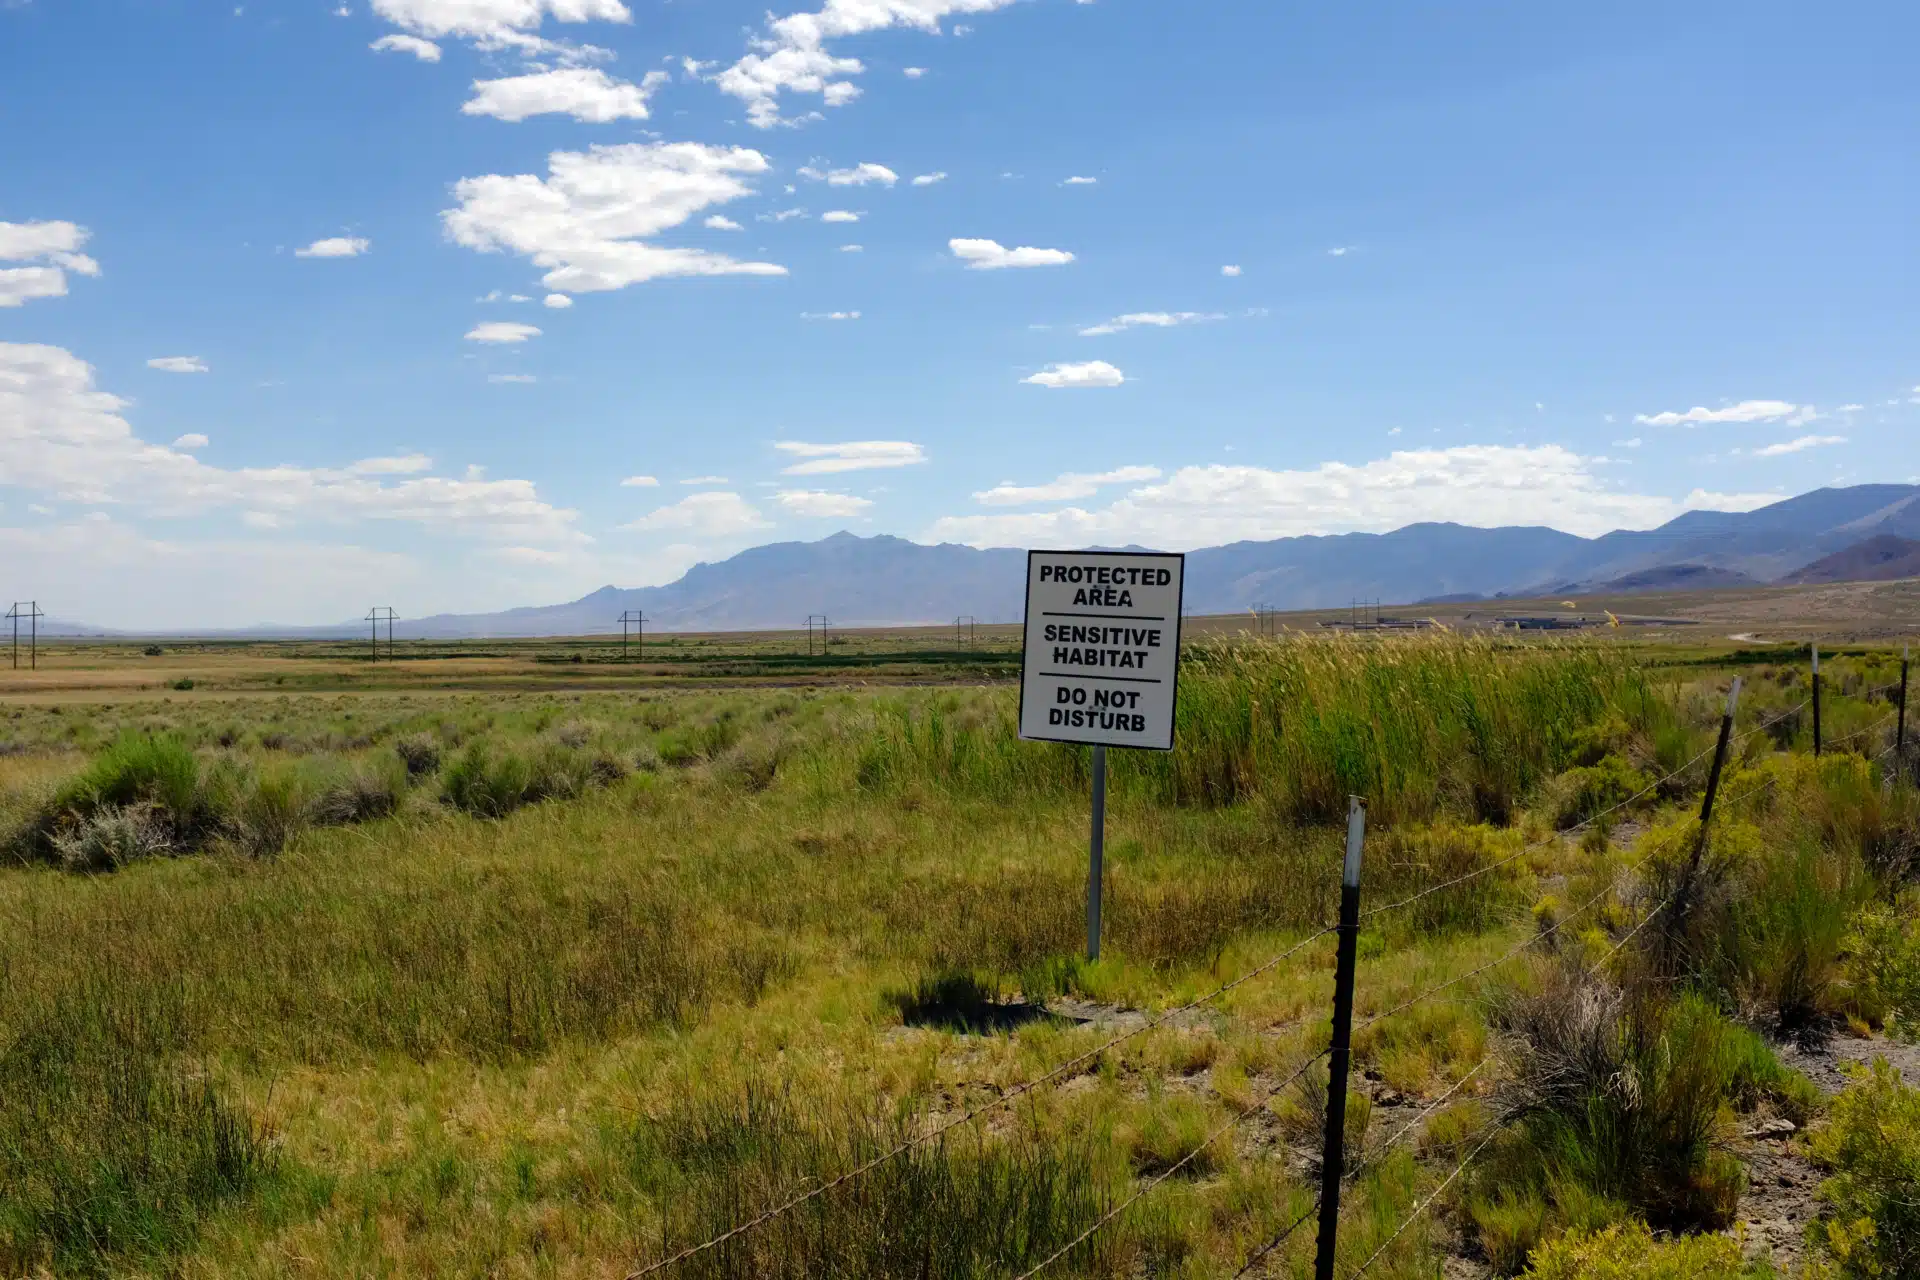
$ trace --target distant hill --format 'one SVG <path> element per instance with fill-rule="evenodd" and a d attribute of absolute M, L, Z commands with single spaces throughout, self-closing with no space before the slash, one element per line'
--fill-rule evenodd
<path fill-rule="evenodd" d="M 1882 533 L 1869 538 L 1843 550 L 1823 557 L 1782 578 L 1780 582 L 1790 584 L 1811 584 L 1860 581 L 1884 581 L 1920 577 L 1920 541 Z"/>
<path fill-rule="evenodd" d="M 1757 585 L 1812 572 L 1830 559 L 1845 567 L 1856 549 L 1920 540 L 1920 485 L 1869 485 L 1813 491 L 1746 513 L 1689 512 L 1652 531 L 1619 531 L 1588 539 L 1542 527 L 1482 527 L 1424 522 L 1389 532 L 1293 537 L 1199 549 L 1187 554 L 1186 604 L 1190 613 L 1339 608 L 1357 600 L 1404 602 Z M 650 631 L 798 629 L 809 615 L 826 614 L 838 627 L 950 623 L 959 614 L 983 623 L 1017 621 L 1023 610 L 1024 550 L 919 544 L 893 536 L 860 537 L 844 531 L 819 541 L 775 543 L 692 568 L 675 583 L 644 588 L 605 587 L 574 601 L 482 614 L 401 618 L 394 634 L 410 638 L 506 637 L 617 632 L 623 611 L 644 610 Z M 364 623 L 346 622 L 331 627 L 254 628 L 236 635 L 363 636 Z M 1892 576 L 1920 573 L 1920 568 L 1886 569 L 1869 549 L 1861 569 Z"/>
<path fill-rule="evenodd" d="M 1735 570 L 1693 563 L 1683 563 L 1656 567 L 1623 575 L 1589 589 L 1592 594 L 1627 594 L 1641 592 L 1699 590 L 1734 587 L 1750 587 L 1764 585 L 1749 575 Z"/>

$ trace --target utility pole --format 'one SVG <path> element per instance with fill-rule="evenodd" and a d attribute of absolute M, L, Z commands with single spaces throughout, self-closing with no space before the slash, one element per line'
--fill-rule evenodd
<path fill-rule="evenodd" d="M 973 648 L 975 639 L 975 626 L 976 618 L 972 615 L 961 615 L 955 619 L 955 628 L 956 648 Z"/>
<path fill-rule="evenodd" d="M 30 670 L 37 670 L 37 619 L 46 616 L 38 607 L 37 601 L 25 602 L 25 611 L 20 602 L 15 601 L 6 617 L 12 621 L 12 668 L 17 669 L 19 623 L 23 618 L 29 621 L 30 637 Z"/>
<path fill-rule="evenodd" d="M 371 660 L 377 662 L 379 657 L 378 638 L 379 625 L 383 621 L 387 622 L 389 639 L 388 649 L 389 661 L 393 660 L 395 656 L 393 624 L 397 615 L 391 607 L 382 606 L 371 609 L 367 616 L 371 629 Z"/>
<path fill-rule="evenodd" d="M 636 610 L 627 610 L 620 616 L 619 621 L 622 627 L 622 661 L 627 660 L 629 625 L 633 626 L 637 629 L 639 649 L 644 659 L 644 625 L 647 620 L 643 612 Z"/>
<path fill-rule="evenodd" d="M 814 637 L 817 631 L 820 638 L 819 656 L 827 656 L 829 640 L 829 618 L 825 615 L 809 615 L 807 619 L 807 656 L 814 656 Z"/>

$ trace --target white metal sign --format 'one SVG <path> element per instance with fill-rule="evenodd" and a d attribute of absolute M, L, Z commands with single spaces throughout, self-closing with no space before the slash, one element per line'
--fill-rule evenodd
<path fill-rule="evenodd" d="M 1184 558 L 1180 553 L 1029 551 L 1019 737 L 1029 739 L 1166 750 L 1173 746 Z"/>

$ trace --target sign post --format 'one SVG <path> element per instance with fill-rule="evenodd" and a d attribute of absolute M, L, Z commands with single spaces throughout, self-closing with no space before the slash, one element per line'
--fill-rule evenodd
<path fill-rule="evenodd" d="M 1097 962 L 1100 949 L 1106 784 L 1106 747 L 1111 746 L 1170 751 L 1173 744 L 1185 557 L 1165 552 L 1029 551 L 1019 723 L 1021 739 L 1083 744 L 1092 746 L 1092 802 L 1088 896 L 1088 959 Z"/>

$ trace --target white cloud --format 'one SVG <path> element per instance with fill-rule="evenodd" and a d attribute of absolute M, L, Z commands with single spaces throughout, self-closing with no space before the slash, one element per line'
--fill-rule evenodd
<path fill-rule="evenodd" d="M 1075 261 L 1075 255 L 1069 251 L 1028 247 L 1006 248 L 992 240 L 955 238 L 949 241 L 949 248 L 954 255 L 966 263 L 968 269 L 982 270 L 1063 265 Z"/>
<path fill-rule="evenodd" d="M 700 536 L 717 537 L 749 532 L 768 527 L 770 522 L 738 493 L 727 491 L 709 491 L 689 495 L 677 502 L 657 509 L 621 527 L 631 531 L 683 530 Z"/>
<path fill-rule="evenodd" d="M 1765 422 L 1795 417 L 1811 412 L 1811 408 L 1776 400 L 1748 400 L 1716 409 L 1696 407 L 1683 412 L 1667 411 L 1654 414 L 1636 414 L 1634 421 L 1643 425 L 1664 426 Z"/>
<path fill-rule="evenodd" d="M 564 24 L 597 21 L 630 23 L 632 14 L 620 0 L 372 0 L 374 14 L 415 35 L 434 39 L 452 37 L 468 39 L 484 49 L 515 49 L 528 54 L 566 52 L 568 47 L 543 40 L 536 34 L 547 15 Z"/>
<path fill-rule="evenodd" d="M 1847 437 L 1831 435 L 1805 435 L 1789 441 L 1772 444 L 1752 451 L 1754 457 L 1773 457 L 1796 453 L 1813 448 L 1843 444 L 1847 442 Z"/>
<path fill-rule="evenodd" d="M 345 521 L 363 518 L 400 520 L 518 541 L 585 541 L 575 528 L 576 514 L 542 502 L 530 480 L 458 480 L 421 475 L 393 485 L 375 477 L 422 471 L 432 464 L 427 458 L 370 459 L 344 467 L 321 468 L 282 464 L 269 467 L 228 469 L 209 466 L 182 450 L 140 440 L 121 414 L 126 402 L 95 387 L 90 366 L 59 347 L 0 343 L 0 485 L 20 487 L 60 501 L 142 509 L 166 517 L 224 508 Z"/>
<path fill-rule="evenodd" d="M 79 251 L 89 237 L 88 230 L 65 220 L 23 223 L 0 222 L 0 262 L 17 262 L 31 265 L 0 269 L 0 308 L 19 307 L 32 300 L 65 296 L 68 291 L 66 272 L 92 276 L 100 275 L 99 263 Z"/>
<path fill-rule="evenodd" d="M 757 221 L 777 224 L 806 216 L 806 209 L 799 207 L 754 215 Z"/>
<path fill-rule="evenodd" d="M 803 312 L 800 317 L 804 320 L 818 321 L 819 320 L 834 321 L 855 320 L 860 318 L 861 312 L 857 310 L 849 311 L 815 312 Z"/>
<path fill-rule="evenodd" d="M 708 216 L 704 221 L 703 225 L 710 229 L 736 231 L 743 230 L 742 224 L 724 216 L 716 214 Z"/>
<path fill-rule="evenodd" d="M 1142 486 L 1103 508 L 948 517 L 935 522 L 928 536 L 980 546 L 1121 544 L 1129 542 L 1178 549 L 1313 533 L 1390 530 L 1421 521 L 1450 521 L 1477 526 L 1546 525 L 1589 537 L 1616 528 L 1651 528 L 1690 508 L 1745 510 L 1778 500 L 1778 495 L 1693 493 L 1683 500 L 1618 492 L 1607 488 L 1588 459 L 1562 447 L 1473 445 L 1441 450 L 1410 450 L 1358 465 L 1328 463 L 1313 469 L 1287 471 L 1221 464 L 1182 467 L 1162 483 Z"/>
<path fill-rule="evenodd" d="M 989 506 L 1020 505 L 1072 500 L 1093 496 L 1100 488 L 1116 484 L 1133 484 L 1159 479 L 1162 475 L 1160 468 L 1149 466 L 1127 466 L 1100 473 L 1066 473 L 1045 484 L 1024 486 L 1005 481 L 991 489 L 973 494 L 976 501 Z"/>
<path fill-rule="evenodd" d="M 1098 183 L 1098 178 L 1087 176 L 1070 176 L 1061 183 L 1062 186 L 1093 185 Z"/>
<path fill-rule="evenodd" d="M 864 246 L 860 244 L 844 244 L 839 247 L 839 251 L 846 253 L 856 253 L 863 252 Z"/>
<path fill-rule="evenodd" d="M 1641 447 L 1643 442 L 1641 438 L 1637 436 L 1613 441 L 1613 447 L 1628 449 L 1636 449 Z"/>
<path fill-rule="evenodd" d="M 302 258 L 347 258 L 362 255 L 370 250 L 370 240 L 358 237 L 335 237 L 317 240 L 302 248 L 295 250 L 295 256 Z"/>
<path fill-rule="evenodd" d="M 759 151 L 685 143 L 638 143 L 595 147 L 586 152 L 555 152 L 549 157 L 550 177 L 493 175 L 463 179 L 454 188 L 460 204 L 442 215 L 448 234 L 458 244 L 481 251 L 508 250 L 525 256 L 548 271 L 542 281 L 549 289 L 576 293 L 610 290 L 663 277 L 737 274 L 784 275 L 787 269 L 771 263 L 743 262 L 707 250 L 658 246 L 645 239 L 684 223 L 706 207 L 753 194 L 739 175 L 764 173 L 769 165 Z"/>
<path fill-rule="evenodd" d="M 780 116 L 779 98 L 782 93 L 819 94 L 829 106 L 845 100 L 852 86 L 846 78 L 866 70 L 860 59 L 833 55 L 826 46 L 827 40 L 905 25 L 936 34 L 941 20 L 949 15 L 986 12 L 1009 5 L 1014 0 L 828 0 L 818 12 L 797 13 L 769 22 L 765 34 L 752 40 L 753 50 L 715 77 L 720 89 L 746 103 L 749 122 L 762 129 L 793 122 Z"/>
<path fill-rule="evenodd" d="M 717 475 L 707 475 L 681 479 L 679 483 L 685 486 L 724 485 L 729 483 L 728 477 Z"/>
<path fill-rule="evenodd" d="M 543 300 L 543 304 L 547 309 L 562 310 L 570 308 L 574 305 L 574 301 L 568 294 L 548 294 Z"/>
<path fill-rule="evenodd" d="M 415 453 L 413 454 L 370 457 L 350 464 L 346 469 L 348 473 L 356 475 L 406 475 L 423 473 L 432 470 L 432 459 L 426 455 Z"/>
<path fill-rule="evenodd" d="M 917 175 L 911 180 L 911 186 L 922 187 L 933 185 L 943 181 L 947 178 L 948 174 L 942 170 L 930 173 Z"/>
<path fill-rule="evenodd" d="M 1239 277 L 1242 273 L 1242 268 L 1238 265 L 1233 265 L 1223 265 L 1220 269 L 1220 274 L 1224 277 Z"/>
<path fill-rule="evenodd" d="M 620 483 L 621 487 L 642 487 L 651 488 L 660 486 L 657 477 L 649 475 L 634 475 L 623 479 Z"/>
<path fill-rule="evenodd" d="M 470 341 L 491 344 L 513 344 L 523 342 L 542 333 L 538 327 L 524 323 L 495 321 L 480 323 L 463 336 Z"/>
<path fill-rule="evenodd" d="M 1122 371 L 1105 361 L 1094 360 L 1086 362 L 1053 364 L 1021 381 L 1051 389 L 1091 387 L 1102 388 L 1120 386 L 1125 380 Z"/>
<path fill-rule="evenodd" d="M 862 186 L 876 184 L 891 187 L 898 181 L 898 174 L 886 166 L 871 162 L 864 162 L 850 168 L 830 170 L 824 173 L 810 167 L 804 167 L 799 171 L 801 175 L 814 180 L 823 180 L 833 186 Z"/>
<path fill-rule="evenodd" d="M 858 212 L 843 210 L 829 210 L 821 215 L 821 221 L 827 223 L 856 223 L 861 220 L 862 214 Z"/>
<path fill-rule="evenodd" d="M 522 374 L 488 374 L 487 381 L 494 384 L 506 384 L 529 385 L 537 383 L 536 375 Z"/>
<path fill-rule="evenodd" d="M 586 123 L 607 123 L 623 119 L 649 119 L 648 88 L 614 78 L 598 68 L 563 67 L 473 83 L 474 96 L 461 107 L 463 114 L 488 116 L 515 123 L 537 115 L 567 115 Z"/>
<path fill-rule="evenodd" d="M 209 438 L 203 433 L 186 433 L 176 438 L 172 443 L 172 448 L 187 450 L 206 447 L 209 443 Z"/>
<path fill-rule="evenodd" d="M 1864 411 L 1867 406 L 1859 403 L 1851 403 L 1840 406 L 1837 412 L 1844 413 L 1854 413 Z"/>
<path fill-rule="evenodd" d="M 1157 312 L 1153 313 L 1127 313 L 1100 324 L 1079 330 L 1080 336 L 1103 336 L 1120 332 L 1133 327 L 1173 327 L 1181 325 L 1223 320 L 1225 316 L 1221 313 L 1180 312 L 1176 313 Z"/>
<path fill-rule="evenodd" d="M 1339 257 L 1346 256 L 1351 250 L 1351 246 L 1338 246 L 1326 250 L 1329 256 Z"/>
<path fill-rule="evenodd" d="M 814 518 L 844 518 L 856 516 L 873 505 L 871 500 L 857 496 L 816 490 L 779 490 L 774 495 L 775 500 L 788 510 L 800 516 Z"/>
<path fill-rule="evenodd" d="M 432 42 L 415 36 L 390 34 L 373 41 L 369 47 L 376 52 L 397 52 L 410 53 L 422 62 L 437 63 L 441 57 L 441 48 Z"/>
<path fill-rule="evenodd" d="M 209 372 L 209 368 L 203 360 L 196 356 L 170 356 L 149 359 L 146 363 L 148 367 L 160 371 L 178 374 L 201 374 Z"/>
<path fill-rule="evenodd" d="M 784 453 L 802 460 L 783 469 L 782 474 L 791 475 L 833 474 L 861 470 L 893 468 L 921 464 L 928 460 L 922 445 L 902 441 L 861 441 L 830 443 L 778 441 L 774 447 Z"/>
<path fill-rule="evenodd" d="M 241 514 L 241 522 L 246 527 L 264 531 L 275 530 L 284 527 L 285 522 L 279 517 L 267 512 L 247 511 Z"/>

